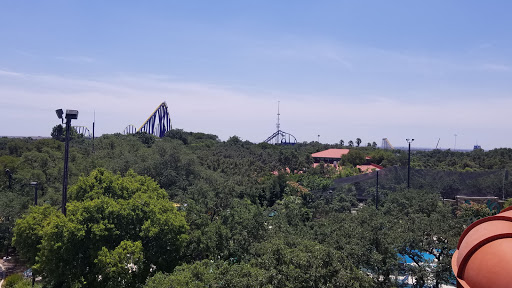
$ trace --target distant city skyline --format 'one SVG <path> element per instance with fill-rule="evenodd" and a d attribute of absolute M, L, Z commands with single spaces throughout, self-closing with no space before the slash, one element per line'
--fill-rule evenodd
<path fill-rule="evenodd" d="M 395 147 L 406 146 L 405 138 L 414 138 L 414 147 L 435 148 L 439 140 L 439 148 L 472 149 L 476 143 L 487 149 L 512 146 L 512 135 L 509 131 L 509 109 L 512 103 L 512 37 L 510 12 L 512 1 L 430 1 L 426 2 L 398 1 L 324 1 L 320 3 L 291 1 L 221 1 L 55 1 L 40 2 L 7 1 L 0 4 L 0 123 L 0 136 L 49 136 L 53 126 L 60 123 L 53 111 L 58 108 L 79 110 L 79 117 L 73 124 L 91 127 L 96 112 L 96 135 L 122 132 L 131 123 L 138 128 L 161 102 L 168 102 L 173 128 L 216 134 L 224 141 L 234 134 L 252 142 L 261 142 L 276 131 L 277 104 L 280 100 L 281 129 L 294 135 L 299 142 L 318 141 L 330 144 L 362 138 L 362 146 L 375 141 L 380 146 L 383 138 L 387 138 Z"/>

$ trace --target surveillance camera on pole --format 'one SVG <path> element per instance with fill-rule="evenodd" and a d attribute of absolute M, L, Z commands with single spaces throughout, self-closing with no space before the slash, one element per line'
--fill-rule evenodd
<path fill-rule="evenodd" d="M 70 134 L 71 120 L 78 119 L 78 110 L 72 110 L 68 109 L 65 116 L 66 122 L 66 130 L 65 145 L 64 168 L 63 182 L 62 205 L 62 212 L 65 216 L 66 214 L 67 191 L 68 177 L 68 169 L 69 147 Z M 63 114 L 63 109 L 57 109 L 56 112 L 58 118 L 62 120 L 62 123 L 64 123 Z"/>

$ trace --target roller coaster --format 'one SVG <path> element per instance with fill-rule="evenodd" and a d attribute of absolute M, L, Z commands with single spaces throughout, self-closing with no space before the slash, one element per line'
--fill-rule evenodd
<path fill-rule="evenodd" d="M 72 127 L 76 132 L 77 134 L 81 135 L 86 138 L 91 138 L 92 135 L 88 128 L 85 126 L 72 126 Z"/>
<path fill-rule="evenodd" d="M 278 100 L 278 106 L 277 123 L 276 125 L 277 131 L 267 138 L 264 142 L 271 144 L 280 145 L 295 145 L 297 142 L 296 137 L 291 134 L 280 130 L 280 115 L 279 106 L 280 102 Z"/>
<path fill-rule="evenodd" d="M 124 135 L 134 134 L 138 132 L 143 132 L 154 135 L 160 138 L 164 137 L 166 133 L 172 129 L 171 121 L 166 102 L 162 102 L 148 118 L 142 125 L 138 130 L 133 124 L 128 125 L 123 131 Z M 76 133 L 86 138 L 94 138 L 94 124 L 93 122 L 93 133 L 85 126 L 72 126 Z"/>
<path fill-rule="evenodd" d="M 166 132 L 172 130 L 171 120 L 168 111 L 168 107 L 166 102 L 162 102 L 148 118 L 142 125 L 139 129 L 135 129 L 135 125 L 129 125 L 124 129 L 123 134 L 133 134 L 139 132 L 143 132 L 154 135 L 161 138 L 165 136 Z"/>
<path fill-rule="evenodd" d="M 387 138 L 383 138 L 382 141 L 381 149 L 392 150 L 395 148 L 393 146 Z"/>

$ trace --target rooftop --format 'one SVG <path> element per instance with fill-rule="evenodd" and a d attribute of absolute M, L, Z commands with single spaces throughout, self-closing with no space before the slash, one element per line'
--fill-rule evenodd
<path fill-rule="evenodd" d="M 311 156 L 314 158 L 337 158 L 341 159 L 341 157 L 349 152 L 349 149 L 329 149 L 327 150 L 322 151 L 315 153 L 314 152 Z"/>

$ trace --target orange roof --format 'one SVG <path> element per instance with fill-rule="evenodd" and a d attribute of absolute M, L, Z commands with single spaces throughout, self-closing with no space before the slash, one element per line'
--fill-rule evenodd
<path fill-rule="evenodd" d="M 370 164 L 368 165 L 357 165 L 357 168 L 361 170 L 361 172 L 366 173 L 372 172 L 373 171 L 377 171 L 383 169 L 383 167 L 379 165 L 375 164 Z"/>
<path fill-rule="evenodd" d="M 315 158 L 337 158 L 341 159 L 341 157 L 349 152 L 349 149 L 329 149 L 327 150 L 322 151 L 315 153 L 314 152 L 311 156 Z"/>

